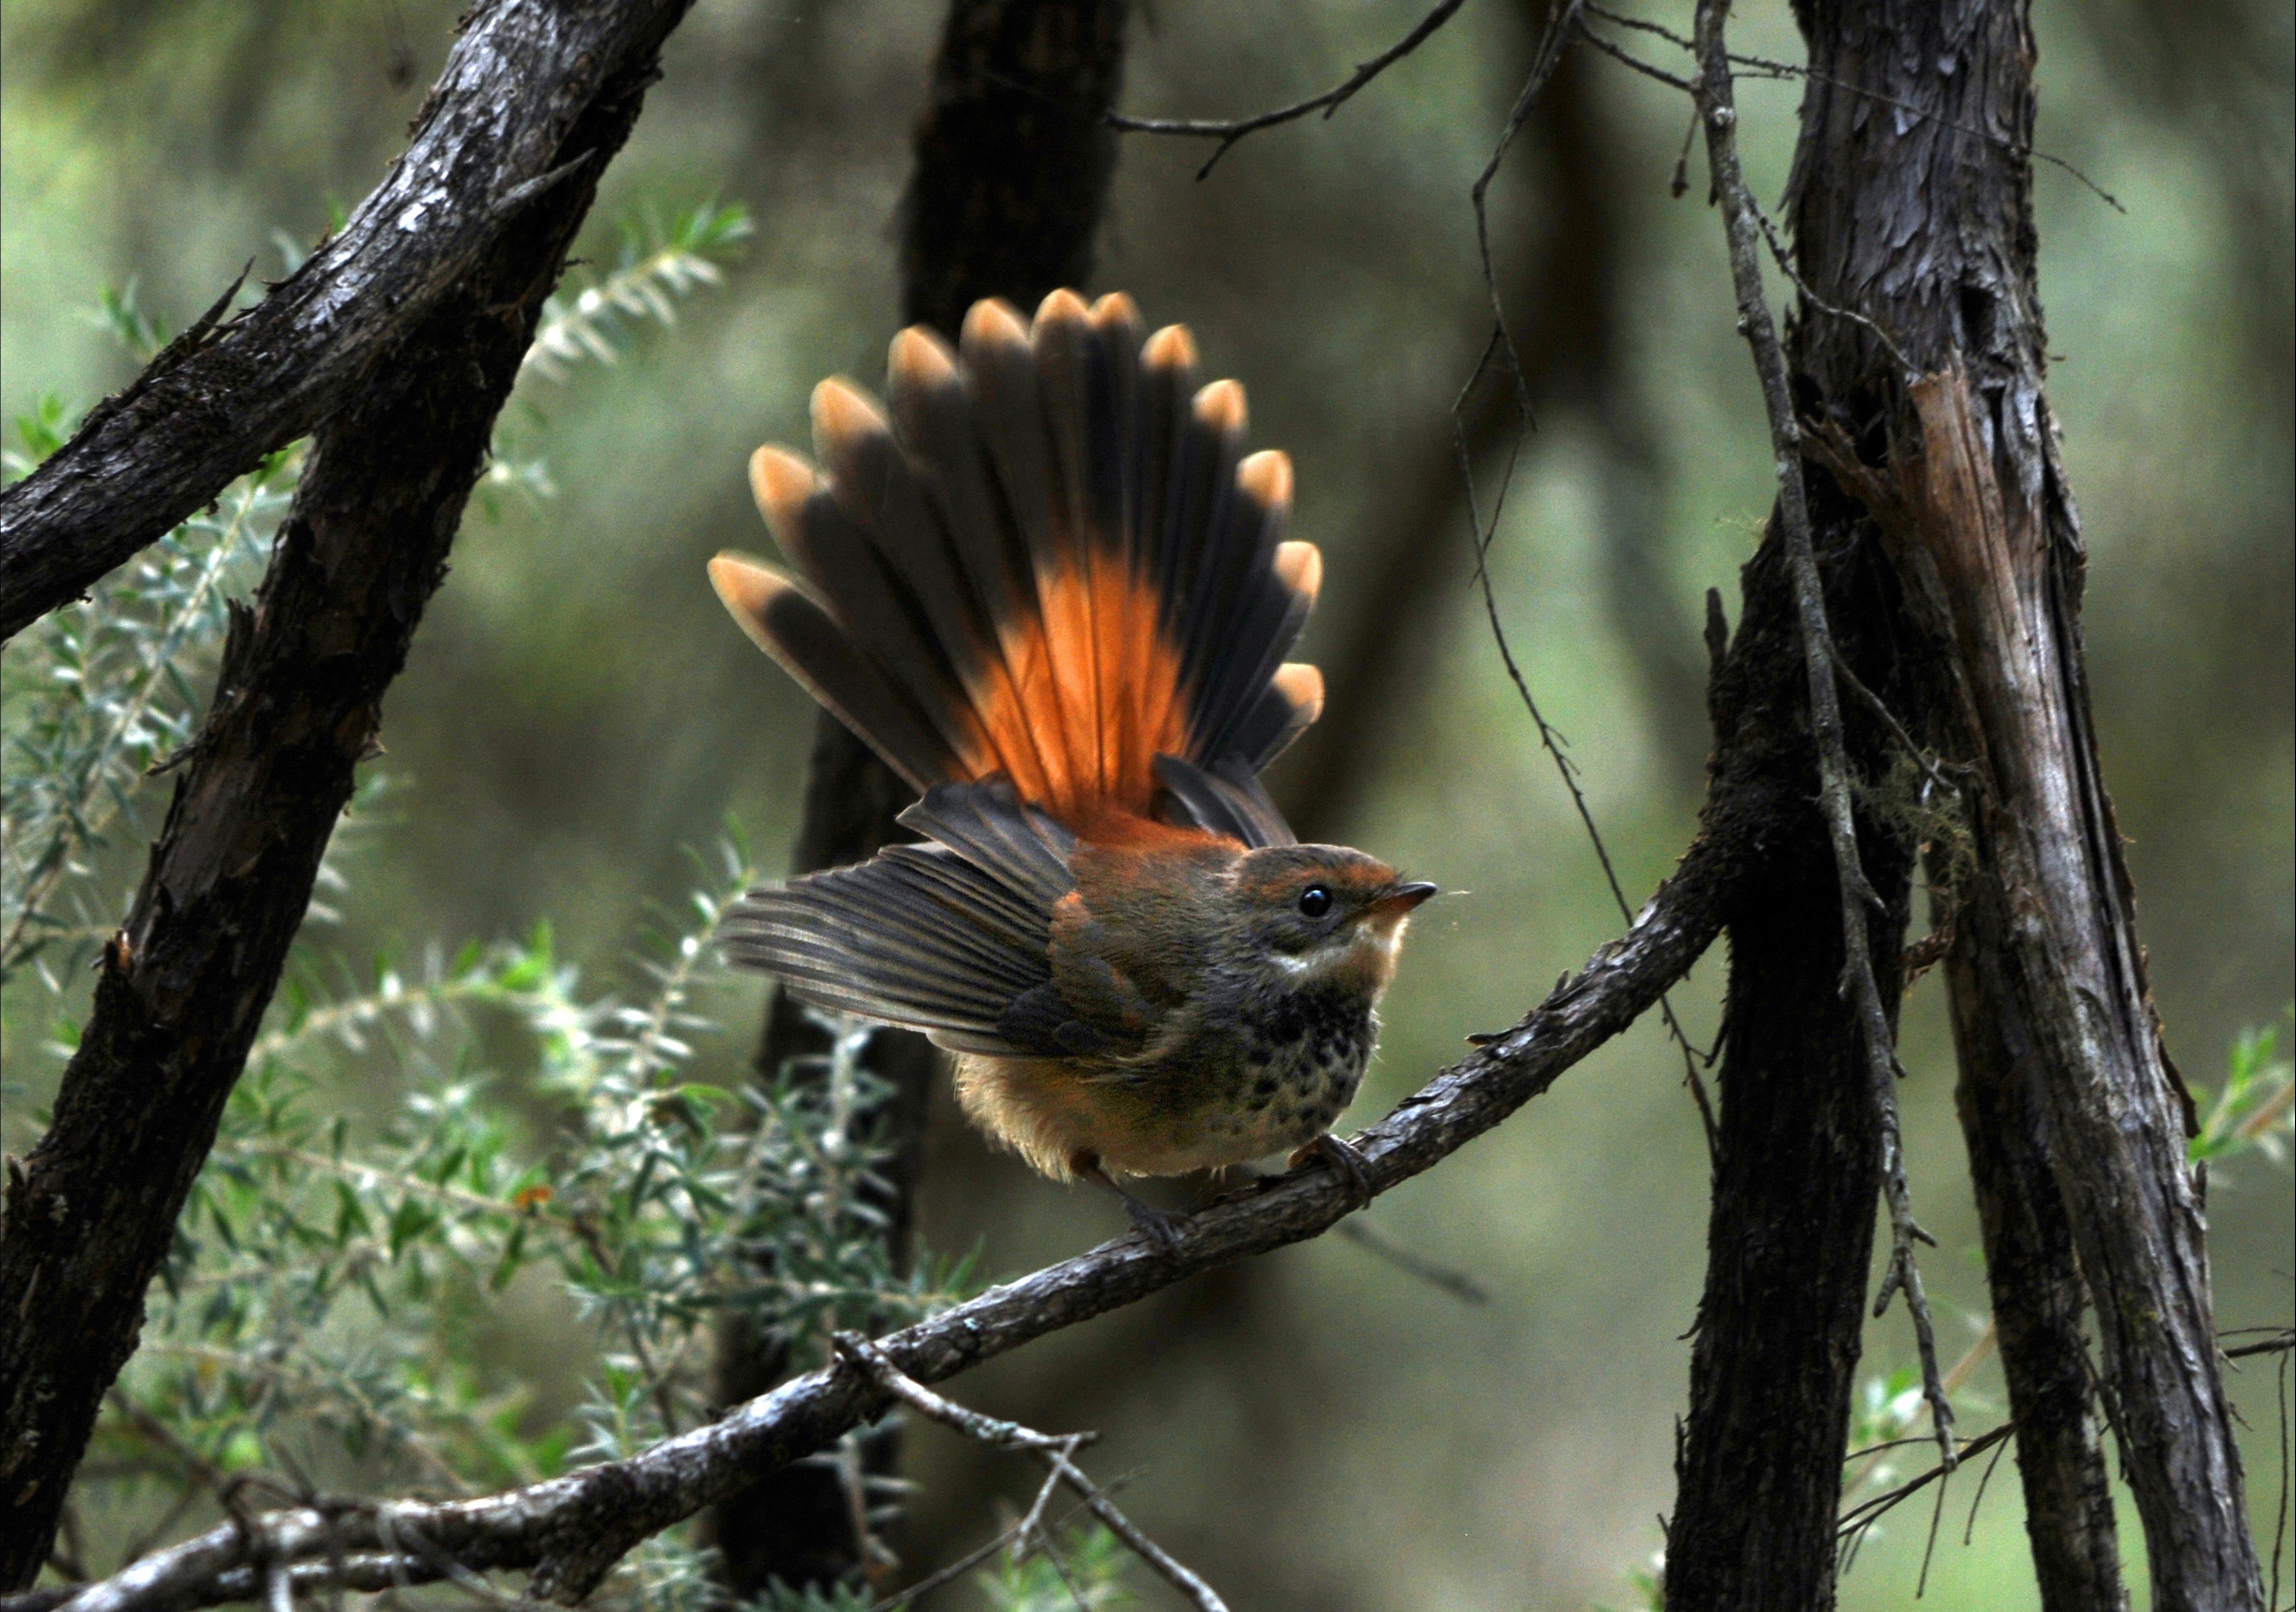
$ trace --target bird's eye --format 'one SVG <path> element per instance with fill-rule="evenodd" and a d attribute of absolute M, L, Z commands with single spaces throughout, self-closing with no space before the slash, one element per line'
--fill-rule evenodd
<path fill-rule="evenodd" d="M 1311 884 L 1302 891 L 1298 901 L 1299 910 L 1305 917 L 1313 919 L 1325 916 L 1332 906 L 1332 898 L 1329 889 L 1320 884 Z"/>

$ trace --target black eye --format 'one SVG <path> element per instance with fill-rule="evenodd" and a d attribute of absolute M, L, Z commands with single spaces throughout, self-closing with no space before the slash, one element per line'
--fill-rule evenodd
<path fill-rule="evenodd" d="M 1329 912 L 1332 904 L 1332 896 L 1325 886 L 1312 884 L 1301 892 L 1298 901 L 1299 910 L 1304 916 L 1312 919 L 1322 917 Z"/>

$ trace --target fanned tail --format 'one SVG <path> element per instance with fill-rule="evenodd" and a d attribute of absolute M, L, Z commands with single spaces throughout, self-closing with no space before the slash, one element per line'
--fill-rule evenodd
<path fill-rule="evenodd" d="M 752 488 L 796 578 L 727 553 L 709 567 L 720 596 L 758 644 L 919 791 L 999 775 L 1071 831 L 1116 814 L 1169 816 L 1261 843 L 1289 837 L 1255 776 L 1319 713 L 1323 686 L 1315 668 L 1283 662 L 1313 605 L 1322 568 L 1313 545 L 1283 540 L 1292 474 L 1283 453 L 1245 454 L 1242 390 L 1226 380 L 1196 390 L 1194 345 L 1185 327 L 1167 327 L 1143 343 L 1136 309 L 1119 293 L 1090 306 L 1065 290 L 1047 297 L 1029 327 L 1000 300 L 974 305 L 955 352 L 922 326 L 901 333 L 889 356 L 890 415 L 859 389 L 835 378 L 816 389 L 812 416 L 820 472 L 784 449 L 762 448 L 751 461 Z"/>

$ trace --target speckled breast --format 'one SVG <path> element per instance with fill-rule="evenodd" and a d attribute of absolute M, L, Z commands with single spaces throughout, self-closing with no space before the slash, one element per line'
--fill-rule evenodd
<path fill-rule="evenodd" d="M 1250 1032 L 1243 1105 L 1273 1147 L 1299 1146 L 1325 1132 L 1354 1098 L 1375 1040 L 1376 1017 L 1362 995 L 1330 988 L 1310 987 L 1265 999 L 1248 1021 Z"/>

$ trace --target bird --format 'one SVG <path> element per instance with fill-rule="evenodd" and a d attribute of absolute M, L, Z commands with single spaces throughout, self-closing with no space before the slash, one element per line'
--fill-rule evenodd
<path fill-rule="evenodd" d="M 919 794 L 897 821 L 917 837 L 857 864 L 749 890 L 722 917 L 716 941 L 729 962 L 775 975 L 800 1002 L 866 1022 L 919 1031 L 953 1055 L 961 1107 L 987 1135 L 1054 1180 L 1088 1179 L 1116 1192 L 1139 1229 L 1169 1249 L 1189 1218 L 1147 1205 L 1117 1180 L 1228 1167 L 1288 1149 L 1292 1168 L 1327 1162 L 1358 1205 L 1371 1197 L 1363 1156 L 1331 1130 L 1357 1092 L 1412 912 L 1438 891 L 1357 849 L 1299 843 L 1259 776 L 1321 713 L 1324 685 L 1316 667 L 1284 661 L 1319 592 L 1323 563 L 1314 544 L 1286 539 L 1294 473 L 1282 451 L 1245 452 L 1246 398 L 1233 380 L 1197 386 L 1198 346 L 1184 325 L 1146 334 L 1131 298 L 1057 290 L 1026 321 L 1003 300 L 973 303 L 954 349 L 928 326 L 905 328 L 890 344 L 886 407 L 843 377 L 824 379 L 811 395 L 816 465 L 775 445 L 752 455 L 750 489 L 794 576 L 729 549 L 709 564 L 715 591 L 751 639 Z"/>

